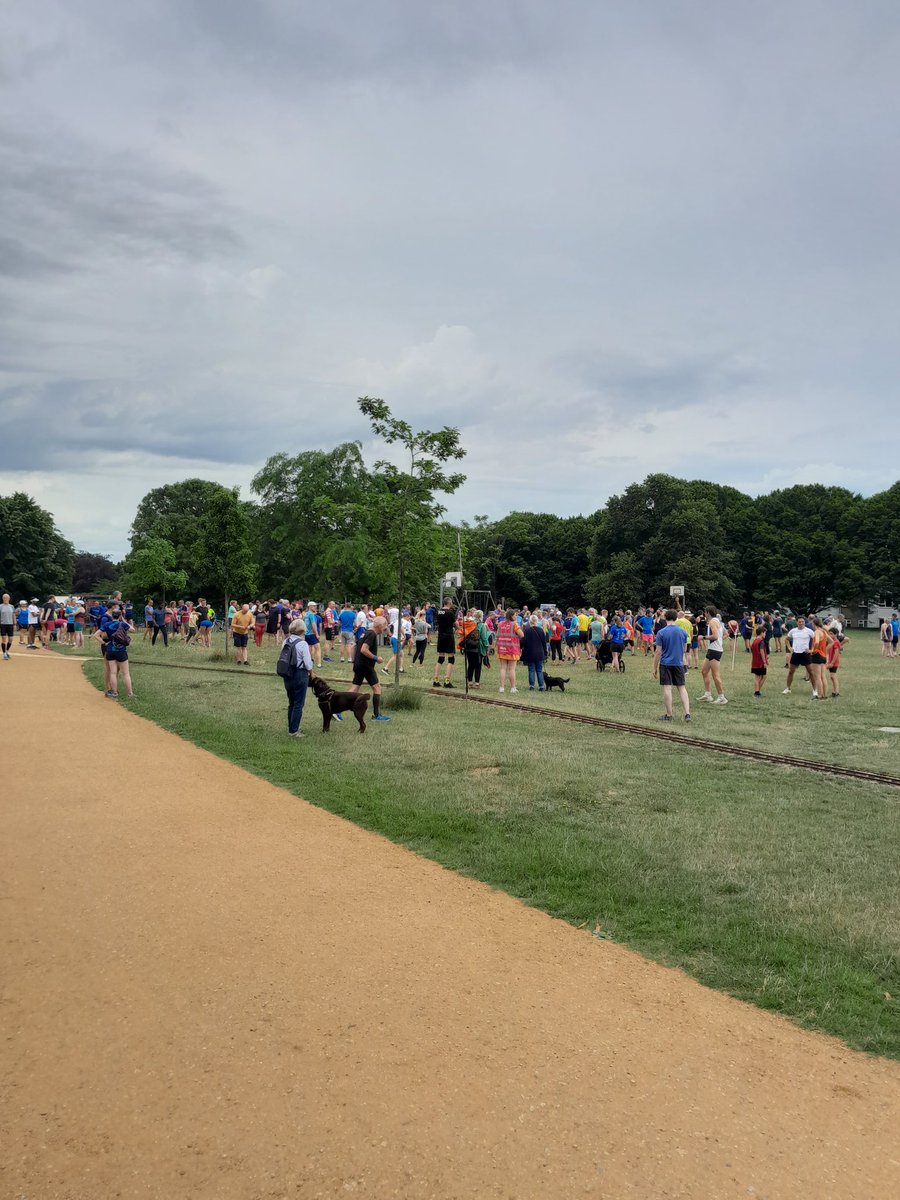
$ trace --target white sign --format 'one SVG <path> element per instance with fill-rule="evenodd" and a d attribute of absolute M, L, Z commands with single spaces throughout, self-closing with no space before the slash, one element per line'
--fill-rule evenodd
<path fill-rule="evenodd" d="M 670 588 L 670 597 L 679 597 L 683 598 L 684 594 L 684 587 L 681 585 L 672 585 Z"/>

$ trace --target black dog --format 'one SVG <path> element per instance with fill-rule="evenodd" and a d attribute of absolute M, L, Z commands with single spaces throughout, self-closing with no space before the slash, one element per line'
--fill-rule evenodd
<path fill-rule="evenodd" d="M 545 673 L 544 678 L 545 685 L 548 692 L 554 688 L 558 688 L 563 694 L 565 691 L 565 684 L 569 682 L 569 678 L 556 677 Z"/>
<path fill-rule="evenodd" d="M 366 729 L 365 715 L 368 704 L 368 696 L 359 693 L 345 692 L 337 692 L 321 679 L 312 675 L 311 686 L 318 701 L 323 717 L 323 733 L 328 733 L 333 716 L 350 710 L 358 721 L 360 733 L 364 733 Z"/>

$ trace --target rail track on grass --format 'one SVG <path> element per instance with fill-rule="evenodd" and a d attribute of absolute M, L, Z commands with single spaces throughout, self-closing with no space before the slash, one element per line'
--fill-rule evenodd
<path fill-rule="evenodd" d="M 656 728 L 541 706 L 491 698 L 461 691 L 423 690 L 425 696 L 460 702 L 491 706 L 513 712 L 545 717 L 653 739 L 686 749 L 690 748 L 728 755 L 763 764 L 796 768 L 836 777 L 900 788 L 900 777 L 883 773 L 788 755 L 781 755 L 675 731 L 667 728 Z M 235 667 L 202 666 L 134 660 L 134 665 L 169 669 L 272 678 L 272 672 L 248 668 L 245 672 Z M 348 680 L 323 677 L 332 686 L 346 685 Z"/>

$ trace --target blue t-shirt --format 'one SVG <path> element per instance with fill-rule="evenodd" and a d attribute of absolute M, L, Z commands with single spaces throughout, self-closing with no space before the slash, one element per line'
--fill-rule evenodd
<path fill-rule="evenodd" d="M 900 634 L 900 619 L 892 619 L 891 624 L 892 626 L 893 636 L 896 637 Z"/>
<path fill-rule="evenodd" d="M 657 632 L 656 643 L 661 649 L 660 666 L 683 666 L 684 652 L 687 642 L 687 634 L 681 627 L 675 624 L 668 624 Z"/>
<path fill-rule="evenodd" d="M 627 631 L 624 625 L 618 625 L 614 624 L 609 627 L 610 639 L 612 643 L 620 645 L 624 644 Z"/>
<path fill-rule="evenodd" d="M 636 624 L 644 634 L 650 635 L 653 631 L 653 619 L 648 615 L 643 615 L 637 619 Z"/>
<path fill-rule="evenodd" d="M 355 625 L 356 617 L 356 613 L 351 609 L 340 611 L 340 627 L 342 632 L 347 633 L 352 633 Z"/>

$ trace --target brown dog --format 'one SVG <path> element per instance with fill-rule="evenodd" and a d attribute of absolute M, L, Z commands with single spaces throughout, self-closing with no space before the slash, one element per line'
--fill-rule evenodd
<path fill-rule="evenodd" d="M 323 680 L 313 675 L 311 679 L 311 687 L 318 701 L 323 717 L 323 733 L 328 733 L 332 718 L 344 712 L 351 711 L 358 721 L 360 734 L 366 732 L 365 716 L 368 704 L 368 696 L 360 693 L 344 692 L 337 692 Z"/>

